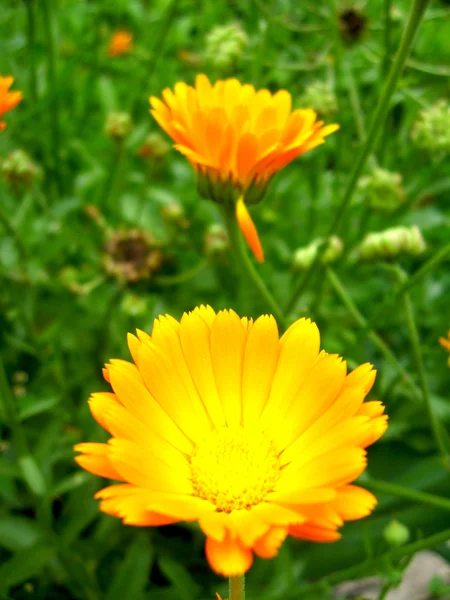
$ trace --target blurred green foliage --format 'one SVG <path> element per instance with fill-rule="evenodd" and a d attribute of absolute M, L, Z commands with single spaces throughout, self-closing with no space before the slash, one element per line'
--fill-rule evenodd
<path fill-rule="evenodd" d="M 10 599 L 151 600 L 213 598 L 216 590 L 224 597 L 227 588 L 208 568 L 203 553 L 203 534 L 192 524 L 137 531 L 99 512 L 92 495 L 103 483 L 75 466 L 72 447 L 78 441 L 106 439 L 90 416 L 86 400 L 91 392 L 107 389 L 101 377 L 102 364 L 112 357 L 127 358 L 126 331 L 149 330 L 156 315 L 167 312 L 177 317 L 201 302 L 256 317 L 267 309 L 263 301 L 240 276 L 220 230 L 212 243 L 208 237 L 222 218 L 217 206 L 197 198 L 194 173 L 184 158 L 166 148 L 148 111 L 148 97 L 181 80 L 191 83 L 201 70 L 213 79 L 222 74 L 204 56 L 208 35 L 218 25 L 239 23 L 249 42 L 230 74 L 272 91 L 285 87 L 300 101 L 309 85 L 323 82 L 336 97 L 339 132 L 277 176 L 266 200 L 252 211 L 267 257 L 259 272 L 283 305 L 299 276 L 292 264 L 294 251 L 327 234 L 399 42 L 411 2 L 393 0 L 387 21 L 383 2 L 330 2 L 165 0 L 4 0 L 0 13 L 0 74 L 15 76 L 14 89 L 23 90 L 24 102 L 5 117 L 9 125 L 0 138 L 0 161 L 12 165 L 11 153 L 24 150 L 34 165 L 24 177 L 3 167 L 0 188 L 0 340 L 5 373 L 0 382 L 0 597 Z M 346 259 L 366 234 L 398 226 L 419 226 L 428 245 L 425 254 L 402 261 L 403 269 L 412 276 L 450 242 L 450 185 L 448 153 L 414 141 L 413 130 L 423 111 L 439 101 L 449 102 L 448 40 L 450 33 L 448 1 L 430 3 L 365 176 L 376 166 L 401 175 L 403 200 L 392 212 L 376 212 L 361 186 L 355 195 L 343 229 L 344 254 L 332 267 L 348 296 L 395 358 L 390 360 L 370 331 L 357 322 L 327 277 L 318 276 L 288 318 L 309 315 L 319 323 L 324 349 L 342 354 L 352 367 L 369 360 L 379 372 L 372 396 L 385 401 L 391 424 L 384 438 L 369 451 L 370 477 L 449 498 L 450 482 L 438 453 L 424 404 L 403 303 L 394 294 L 393 265 L 355 263 Z M 248 578 L 248 597 L 262 600 L 331 597 L 331 586 L 308 587 L 307 583 L 334 573 L 362 564 L 357 576 L 371 573 L 371 561 L 391 551 L 382 531 L 395 519 L 408 528 L 411 543 L 449 528 L 448 510 L 377 492 L 380 505 L 369 519 L 344 526 L 342 541 L 327 546 L 288 540 L 273 561 L 256 560 Z M 445 353 L 436 340 L 449 329 L 450 256 L 442 259 L 410 288 L 432 408 L 443 431 L 450 422 L 450 374 Z M 160 259 L 157 266 L 141 279 L 129 280 L 127 268 L 148 259 L 148 245 L 132 243 L 111 253 L 110 239 L 140 230 Z M 134 33 L 132 52 L 110 59 L 106 53 L 112 33 L 120 28 Z M 108 137 L 104 128 L 110 113 L 129 113 L 132 130 Z M 387 580 L 405 566 L 398 553 L 376 567 Z M 126 266 L 121 278 L 104 266 L 111 260 Z M 450 550 L 442 542 L 436 549 L 449 560 Z"/>

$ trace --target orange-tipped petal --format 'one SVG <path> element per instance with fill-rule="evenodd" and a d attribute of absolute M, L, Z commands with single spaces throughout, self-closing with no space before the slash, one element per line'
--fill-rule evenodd
<path fill-rule="evenodd" d="M 264 262 L 264 255 L 263 251 L 256 228 L 246 207 L 242 197 L 240 197 L 236 205 L 236 217 L 241 230 L 247 242 L 255 256 L 260 263 Z"/>

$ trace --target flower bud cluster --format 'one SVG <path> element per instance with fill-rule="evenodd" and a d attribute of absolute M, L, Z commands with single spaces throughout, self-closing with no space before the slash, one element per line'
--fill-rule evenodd
<path fill-rule="evenodd" d="M 26 186 L 30 185 L 32 181 L 41 175 L 41 170 L 25 151 L 21 150 L 15 150 L 8 154 L 1 163 L 1 171 L 6 182 L 13 188 L 21 185 Z"/>
<path fill-rule="evenodd" d="M 356 258 L 365 261 L 383 260 L 395 258 L 399 256 L 417 256 L 423 253 L 427 247 L 421 232 L 417 226 L 406 227 L 400 226 L 381 232 L 368 234 L 361 243 L 356 253 Z"/>
<path fill-rule="evenodd" d="M 206 62 L 217 69 L 222 72 L 229 72 L 237 65 L 248 44 L 248 36 L 237 22 L 229 25 L 220 25 L 213 28 L 206 37 L 206 45 L 204 57 Z"/>
<path fill-rule="evenodd" d="M 450 152 L 450 104 L 445 100 L 441 99 L 429 108 L 425 110 L 421 111 L 419 118 L 413 125 L 411 135 L 414 142 L 418 147 L 431 151 L 439 151 Z"/>
<path fill-rule="evenodd" d="M 305 90 L 303 94 L 298 101 L 298 105 L 302 108 L 310 108 L 316 111 L 321 118 L 326 118 L 331 116 L 337 112 L 338 108 L 337 98 L 330 83 L 323 81 L 317 81 L 310 84 Z"/>
<path fill-rule="evenodd" d="M 105 125 L 105 133 L 110 137 L 116 141 L 122 141 L 131 133 L 132 129 L 132 122 L 131 117 L 128 113 L 122 112 L 111 112 L 107 114 Z"/>
<path fill-rule="evenodd" d="M 402 185 L 402 177 L 400 173 L 388 171 L 388 170 L 377 167 L 369 174 L 361 178 L 358 183 L 358 187 L 363 193 L 367 197 L 370 207 L 376 210 L 384 212 L 390 212 L 395 210 L 404 202 L 405 194 Z"/>
<path fill-rule="evenodd" d="M 323 238 L 318 238 L 307 246 L 296 250 L 293 259 L 293 265 L 296 270 L 303 271 L 309 269 L 316 258 L 319 247 L 323 243 Z M 343 243 L 341 239 L 335 236 L 331 236 L 328 241 L 326 248 L 321 257 L 321 264 L 326 265 L 335 262 L 341 255 L 343 251 Z"/>

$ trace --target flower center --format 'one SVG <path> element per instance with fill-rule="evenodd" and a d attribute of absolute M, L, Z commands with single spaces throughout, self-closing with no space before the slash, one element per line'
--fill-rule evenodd
<path fill-rule="evenodd" d="M 191 458 L 192 483 L 195 491 L 198 496 L 215 504 L 219 512 L 230 512 L 234 510 L 249 509 L 263 500 L 267 493 L 273 490 L 280 476 L 280 461 L 274 443 L 263 431 L 236 427 L 226 427 L 210 432 L 195 448 Z"/>

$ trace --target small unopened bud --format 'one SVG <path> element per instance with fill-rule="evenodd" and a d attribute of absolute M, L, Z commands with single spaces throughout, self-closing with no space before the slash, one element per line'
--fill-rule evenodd
<path fill-rule="evenodd" d="M 171 148 L 170 143 L 158 132 L 150 132 L 146 137 L 142 146 L 138 151 L 139 156 L 152 159 L 159 160 L 163 159 L 169 152 Z"/>
<path fill-rule="evenodd" d="M 16 189 L 22 186 L 27 187 L 37 178 L 41 175 L 41 170 L 25 151 L 21 150 L 16 150 L 11 152 L 5 157 L 1 163 L 1 170 L 5 180 L 12 189 Z"/>
<path fill-rule="evenodd" d="M 163 218 L 166 222 L 171 225 L 175 225 L 183 229 L 187 229 L 189 226 L 189 222 L 185 215 L 185 212 L 183 206 L 175 200 L 167 203 L 163 206 L 161 210 L 161 214 Z"/>
<path fill-rule="evenodd" d="M 146 298 L 137 295 L 132 293 L 126 293 L 123 298 L 121 304 L 121 308 L 124 313 L 130 316 L 134 317 L 144 315 L 148 310 L 148 303 Z"/>
<path fill-rule="evenodd" d="M 219 25 L 213 28 L 206 37 L 205 61 L 222 72 L 228 72 L 234 69 L 237 65 L 248 43 L 248 37 L 239 24 L 236 23 L 227 25 Z"/>
<path fill-rule="evenodd" d="M 296 250 L 293 259 L 293 265 L 295 269 L 301 271 L 309 269 L 316 258 L 319 247 L 323 241 L 323 238 L 318 238 L 307 246 Z M 321 264 L 325 265 L 333 263 L 340 257 L 343 251 L 343 244 L 341 239 L 335 236 L 331 236 L 328 241 L 325 249 L 321 257 Z"/>
<path fill-rule="evenodd" d="M 427 247 L 421 232 L 417 226 L 406 227 L 401 226 L 395 228 L 389 229 L 382 232 L 368 234 L 361 243 L 357 251 L 357 257 L 366 261 L 391 259 L 402 255 L 407 256 L 417 256 L 423 253 Z"/>
<path fill-rule="evenodd" d="M 111 112 L 107 114 L 105 125 L 105 132 L 108 136 L 117 141 L 123 140 L 131 133 L 132 129 L 132 124 L 131 117 L 128 113 L 122 112 Z"/>
<path fill-rule="evenodd" d="M 204 241 L 204 252 L 207 257 L 215 257 L 225 254 L 229 249 L 229 238 L 226 230 L 221 224 L 211 224 L 206 231 Z"/>
<path fill-rule="evenodd" d="M 326 118 L 331 116 L 338 111 L 338 105 L 336 96 L 332 87 L 328 82 L 321 81 L 317 81 L 310 84 L 305 90 L 303 94 L 299 99 L 297 104 L 302 108 L 310 108 L 316 111 L 321 118 Z"/>
<path fill-rule="evenodd" d="M 388 212 L 396 210 L 404 201 L 405 195 L 402 185 L 402 178 L 401 174 L 377 167 L 373 169 L 370 174 L 361 178 L 358 183 L 358 187 L 363 193 L 367 197 L 370 207 L 379 211 Z"/>
<path fill-rule="evenodd" d="M 408 542 L 410 535 L 409 529 L 403 524 L 397 520 L 393 520 L 384 528 L 383 532 L 383 536 L 387 543 L 392 546 L 400 546 Z"/>
<path fill-rule="evenodd" d="M 412 140 L 418 147 L 431 151 L 442 151 L 446 152 L 450 151 L 450 104 L 442 98 L 426 110 L 421 111 L 419 118 L 413 125 L 411 133 Z"/>

